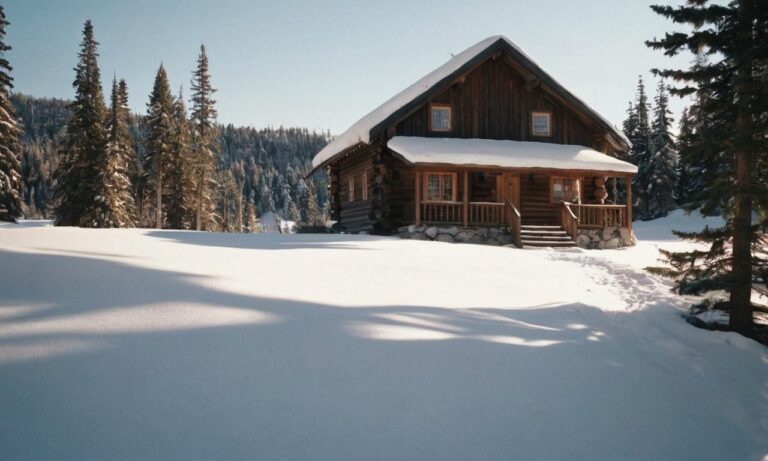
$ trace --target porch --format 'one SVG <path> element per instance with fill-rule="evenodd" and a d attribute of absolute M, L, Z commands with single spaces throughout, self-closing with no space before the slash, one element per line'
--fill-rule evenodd
<path fill-rule="evenodd" d="M 574 246 L 581 230 L 612 228 L 632 230 L 631 187 L 626 187 L 626 201 L 622 204 L 613 203 L 609 197 L 617 195 L 616 190 L 621 180 L 625 185 L 631 184 L 632 175 L 605 177 L 602 172 L 586 171 L 553 171 L 468 167 L 424 166 L 415 167 L 413 222 L 416 226 L 452 226 L 466 228 L 500 228 L 509 230 L 516 246 Z"/>
<path fill-rule="evenodd" d="M 403 204 L 414 213 L 404 213 L 405 222 L 417 225 L 510 229 L 519 247 L 527 236 L 531 242 L 552 243 L 546 237 L 555 237 L 564 244 L 575 242 L 581 231 L 609 228 L 632 230 L 631 187 L 632 176 L 638 171 L 635 166 L 606 154 L 583 146 L 537 142 L 478 139 L 395 137 L 387 143 L 391 153 L 411 168 L 413 173 L 413 193 L 410 203 Z M 618 188 L 624 183 L 623 203 L 616 203 L 619 196 Z"/>

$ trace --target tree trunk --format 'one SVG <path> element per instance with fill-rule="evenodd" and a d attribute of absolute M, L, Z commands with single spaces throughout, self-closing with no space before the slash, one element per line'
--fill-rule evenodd
<path fill-rule="evenodd" d="M 243 232 L 243 199 L 242 186 L 238 185 L 238 189 L 239 193 L 237 195 L 236 210 L 237 214 L 236 225 L 237 225 L 236 232 L 241 233 Z"/>
<path fill-rule="evenodd" d="M 196 230 L 198 231 L 202 230 L 202 219 L 203 195 L 205 176 L 205 168 L 202 168 L 200 176 L 198 182 L 197 194 L 196 213 Z"/>
<path fill-rule="evenodd" d="M 752 80 L 752 71 L 751 58 L 742 56 L 737 71 L 736 86 L 737 112 L 736 131 L 737 138 L 735 155 L 736 169 L 736 180 L 734 198 L 732 265 L 732 278 L 729 304 L 731 309 L 729 322 L 730 328 L 743 334 L 751 334 L 753 318 L 751 299 L 752 281 L 751 226 L 752 199 L 749 194 L 751 188 L 752 150 L 752 142 L 750 96 Z M 751 42 L 752 32 L 752 4 L 751 0 L 744 0 L 739 3 L 738 11 L 741 31 L 740 35 L 745 44 Z"/>
<path fill-rule="evenodd" d="M 156 177 L 156 227 L 158 229 L 162 229 L 162 173 L 158 162 Z"/>

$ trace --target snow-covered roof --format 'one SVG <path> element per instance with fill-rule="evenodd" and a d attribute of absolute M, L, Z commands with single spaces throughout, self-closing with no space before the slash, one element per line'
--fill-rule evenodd
<path fill-rule="evenodd" d="M 583 170 L 603 172 L 635 174 L 638 170 L 636 166 L 584 146 L 547 143 L 503 140 L 448 138 L 432 138 L 395 136 L 388 143 L 388 147 L 399 155 L 407 162 L 414 164 L 430 164 L 476 166 L 489 166 L 505 168 L 536 168 L 560 170 Z"/>
<path fill-rule="evenodd" d="M 358 121 L 331 142 L 313 158 L 313 168 L 318 168 L 344 151 L 360 143 L 368 144 L 381 124 L 414 101 L 434 89 L 438 89 L 456 74 L 466 70 L 467 65 L 486 52 L 497 48 L 501 49 L 506 48 L 517 54 L 522 63 L 539 75 L 546 78 L 556 92 L 567 96 L 604 125 L 617 139 L 628 147 L 632 145 L 620 130 L 580 99 L 567 90 L 548 74 L 541 69 L 519 46 L 506 37 L 498 35 L 485 39 L 456 55 L 444 64 L 388 100 Z"/>

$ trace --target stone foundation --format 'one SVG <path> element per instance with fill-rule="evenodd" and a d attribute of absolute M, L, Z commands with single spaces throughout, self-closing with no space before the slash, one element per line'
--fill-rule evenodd
<path fill-rule="evenodd" d="M 468 243 L 500 246 L 513 244 L 514 240 L 511 232 L 505 228 L 471 228 L 427 226 L 421 225 L 419 226 L 411 225 L 399 228 L 399 236 L 405 239 L 437 241 L 455 243 Z"/>
<path fill-rule="evenodd" d="M 613 249 L 636 245 L 636 238 L 634 234 L 631 230 L 624 228 L 609 227 L 601 229 L 578 229 L 577 244 L 580 248 L 591 249 Z"/>

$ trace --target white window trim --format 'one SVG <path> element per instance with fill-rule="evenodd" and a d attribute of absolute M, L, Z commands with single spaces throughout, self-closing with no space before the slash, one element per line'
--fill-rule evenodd
<path fill-rule="evenodd" d="M 361 194 L 362 196 L 362 200 L 368 200 L 368 178 L 367 173 L 363 173 L 362 176 L 362 190 Z"/>

